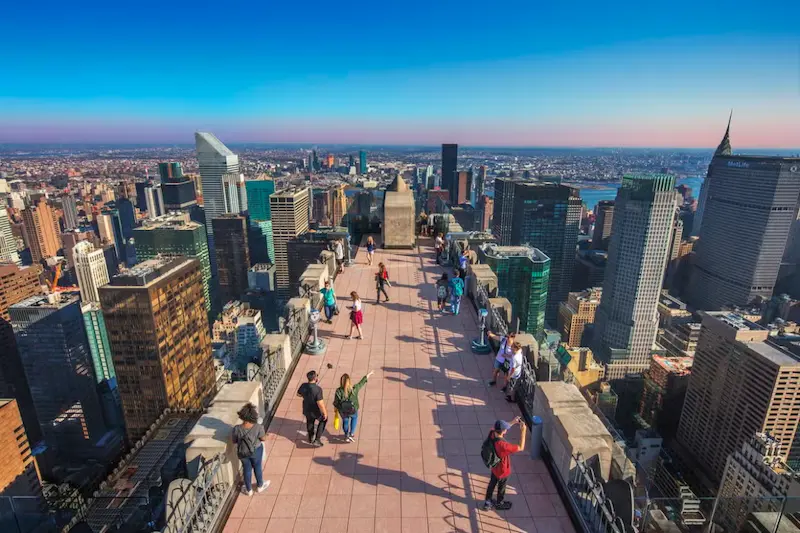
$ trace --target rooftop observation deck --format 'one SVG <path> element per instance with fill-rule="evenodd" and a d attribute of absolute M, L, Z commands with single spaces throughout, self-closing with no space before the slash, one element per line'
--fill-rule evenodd
<path fill-rule="evenodd" d="M 490 474 L 479 457 L 481 442 L 496 419 L 510 420 L 521 413 L 516 405 L 507 403 L 499 388 L 489 389 L 486 384 L 492 373 L 492 355 L 473 355 L 469 344 L 478 334 L 476 309 L 465 298 L 459 317 L 437 311 L 434 282 L 444 272 L 436 263 L 429 247 L 408 251 L 377 250 L 374 266 L 366 266 L 366 253 L 358 253 L 356 263 L 336 278 L 335 287 L 341 312 L 330 325 L 322 324 L 321 335 L 328 345 L 325 355 L 302 355 L 268 429 L 268 456 L 264 471 L 271 484 L 267 491 L 249 497 L 239 494 L 224 528 L 225 533 L 329 532 L 334 533 L 396 533 L 484 532 L 573 533 L 573 525 L 546 465 L 523 452 L 513 457 L 507 497 L 514 504 L 510 512 L 480 511 Z M 346 444 L 332 425 L 332 398 L 341 375 L 348 372 L 356 381 L 370 370 L 376 371 L 362 392 L 356 442 Z M 321 382 L 331 418 L 320 449 L 304 444 L 305 425 L 296 391 L 310 369 L 322 372 Z M 364 340 L 348 340 L 349 318 L 345 307 L 354 289 L 364 301 Z M 389 303 L 375 304 L 375 274 L 379 260 L 386 264 L 392 283 Z M 510 432 L 509 440 L 515 442 L 520 435 L 517 427 Z"/>

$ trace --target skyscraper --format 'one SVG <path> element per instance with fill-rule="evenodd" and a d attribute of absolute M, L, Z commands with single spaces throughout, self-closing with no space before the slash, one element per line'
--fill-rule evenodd
<path fill-rule="evenodd" d="M 135 441 L 142 436 L 166 408 L 203 408 L 215 390 L 215 379 L 200 263 L 195 259 L 180 257 L 175 259 L 160 258 L 145 261 L 113 278 L 110 283 L 100 288 L 100 299 L 113 355 L 114 367 L 117 375 L 127 433 L 130 440 Z"/>
<path fill-rule="evenodd" d="M 594 230 L 592 236 L 591 249 L 607 250 L 611 234 L 611 230 L 613 222 L 614 208 L 615 204 L 613 200 L 600 200 L 596 206 Z"/>
<path fill-rule="evenodd" d="M 205 220 L 205 228 L 208 235 L 209 248 L 213 250 L 213 232 L 212 219 L 226 213 L 225 195 L 223 189 L 223 175 L 228 174 L 239 174 L 239 158 L 212 134 L 205 132 L 195 132 L 196 149 L 203 192 L 203 201 Z M 213 255 L 211 259 L 212 272 L 216 274 L 216 261 Z"/>
<path fill-rule="evenodd" d="M 45 198 L 41 198 L 37 204 L 22 211 L 24 226 L 33 261 L 37 262 L 57 255 L 61 247 L 60 238 L 60 228 L 55 211 L 50 207 Z"/>
<path fill-rule="evenodd" d="M 768 299 L 772 296 L 785 247 L 792 225 L 796 219 L 800 194 L 800 158 L 790 158 L 730 155 L 728 131 L 710 165 L 708 174 L 702 188 L 702 219 L 693 270 L 686 295 L 687 303 L 704 310 L 717 310 L 729 305 L 741 306 L 749 304 L 758 297 Z"/>
<path fill-rule="evenodd" d="M 269 196 L 275 192 L 275 181 L 264 176 L 254 179 L 245 181 L 245 185 L 249 215 L 252 221 L 260 221 L 271 220 L 270 205 Z"/>
<path fill-rule="evenodd" d="M 212 308 L 211 289 L 211 261 L 205 233 L 202 225 L 196 222 L 191 221 L 186 214 L 164 216 L 154 221 L 145 222 L 141 227 L 134 230 L 134 239 L 137 258 L 142 261 L 156 258 L 160 255 L 171 258 L 183 256 L 197 259 L 201 266 L 204 302 L 207 310 L 210 314 Z"/>
<path fill-rule="evenodd" d="M 162 183 L 177 183 L 184 180 L 184 176 L 181 162 L 162 162 L 157 164 Z"/>
<path fill-rule="evenodd" d="M 658 329 L 658 303 L 666 264 L 676 207 L 673 176 L 657 174 L 653 175 L 626 175 L 617 194 L 602 299 L 596 313 L 594 336 L 595 354 L 608 365 L 607 378 L 618 379 L 629 373 L 641 372 L 647 369 Z"/>
<path fill-rule="evenodd" d="M 145 188 L 144 192 L 146 201 L 146 206 L 149 219 L 154 219 L 166 213 L 165 208 L 161 185 L 153 185 L 153 186 Z"/>
<path fill-rule="evenodd" d="M 41 431 L 49 448 L 57 457 L 68 460 L 92 457 L 98 453 L 97 444 L 107 431 L 96 389 L 91 357 L 82 318 L 79 297 L 62 293 L 31 297 L 11 306 L 9 312 L 22 364 L 32 396 Z"/>
<path fill-rule="evenodd" d="M 102 244 L 112 244 L 118 253 L 115 232 L 111 214 L 106 212 L 107 213 L 102 213 L 97 216 L 97 221 L 98 233 Z M 120 256 L 117 252 L 118 259 Z"/>
<path fill-rule="evenodd" d="M 248 243 L 250 248 L 251 264 L 264 263 L 274 263 L 275 252 L 271 220 L 257 221 L 250 219 L 250 227 L 248 235 Z"/>
<path fill-rule="evenodd" d="M 458 158 L 458 144 L 442 144 L 442 167 L 441 188 L 449 192 L 449 202 L 457 203 L 457 186 L 456 177 Z"/>
<path fill-rule="evenodd" d="M 577 189 L 555 183 L 525 182 L 497 178 L 495 186 L 494 223 L 496 237 L 499 244 L 516 246 L 526 244 L 537 248 L 550 258 L 550 285 L 547 308 L 547 320 L 554 325 L 558 315 L 558 305 L 567 299 L 573 277 L 582 203 Z"/>
<path fill-rule="evenodd" d="M 82 303 L 99 302 L 98 289 L 99 287 L 109 282 L 109 277 L 104 254 L 102 249 L 96 249 L 92 243 L 87 241 L 81 241 L 76 244 L 73 249 L 73 254 L 76 272 L 81 295 Z"/>
<path fill-rule="evenodd" d="M 475 184 L 473 192 L 472 202 L 476 207 L 480 207 L 482 200 L 485 195 L 485 185 L 487 173 L 487 169 L 485 165 L 481 165 L 478 170 L 478 172 L 475 180 Z"/>
<path fill-rule="evenodd" d="M 223 174 L 223 189 L 225 204 L 225 213 L 234 214 L 239 214 L 248 210 L 247 196 L 245 182 L 243 174 L 235 173 Z"/>
<path fill-rule="evenodd" d="M 217 257 L 218 271 L 218 279 L 220 291 L 220 299 L 223 305 L 231 300 L 238 300 L 248 287 L 247 273 L 250 266 L 250 260 L 248 240 L 248 226 L 246 218 L 240 215 L 227 214 L 213 219 L 215 239 L 215 252 Z"/>
<path fill-rule="evenodd" d="M 692 236 L 699 235 L 709 192 L 709 188 L 710 180 L 707 178 L 711 177 L 713 170 L 714 159 L 720 156 L 730 156 L 732 153 L 732 148 L 730 142 L 730 128 L 732 113 L 731 113 L 726 130 L 724 135 L 714 154 L 711 164 L 709 166 L 706 179 L 701 186 L 700 194 L 698 200 L 697 207 L 693 219 Z"/>
<path fill-rule="evenodd" d="M 35 443 L 41 439 L 41 433 L 27 380 L 22 365 L 11 324 L 8 310 L 10 306 L 42 292 L 39 279 L 42 269 L 39 265 L 20 267 L 14 264 L 0 264 L 0 398 L 16 398 L 19 406 L 29 439 Z"/>
<path fill-rule="evenodd" d="M 700 335 L 676 438 L 714 482 L 722 478 L 728 456 L 737 450 L 756 433 L 767 433 L 785 445 L 784 449 L 791 457 L 790 446 L 795 440 L 800 414 L 797 407 L 800 403 L 800 389 L 796 386 L 800 378 L 800 348 L 793 344 L 788 349 L 769 342 L 769 331 L 735 314 L 724 312 L 704 313 Z"/>
<path fill-rule="evenodd" d="M 520 330 L 531 334 L 538 339 L 543 334 L 545 325 L 545 313 L 550 270 L 550 259 L 538 249 L 528 246 L 499 246 L 495 244 L 485 244 L 480 248 L 483 263 L 488 264 L 498 279 L 498 295 L 507 298 L 512 305 L 513 313 L 511 329 L 516 329 L 517 320 L 519 320 Z"/>
<path fill-rule="evenodd" d="M 8 262 L 18 264 L 22 264 L 17 249 L 16 240 L 13 235 L 7 209 L 0 206 L 0 262 Z"/>
<path fill-rule="evenodd" d="M 334 187 L 329 191 L 330 197 L 331 226 L 340 226 L 347 211 L 347 200 L 345 192 L 345 184 L 341 184 Z"/>
<path fill-rule="evenodd" d="M 291 239 L 308 231 L 309 225 L 310 188 L 292 188 L 274 194 L 270 196 L 274 247 L 275 251 L 276 283 L 280 297 L 285 298 L 290 297 L 290 281 L 288 267 L 287 243 Z"/>
<path fill-rule="evenodd" d="M 468 171 L 461 171 L 457 172 L 456 187 L 456 201 L 452 204 L 459 205 L 471 202 L 472 182 L 473 178 L 471 169 Z"/>
<path fill-rule="evenodd" d="M 71 194 L 63 194 L 61 198 L 62 207 L 64 215 L 64 229 L 68 231 L 76 228 L 79 226 L 77 206 L 75 199 Z"/>
<path fill-rule="evenodd" d="M 359 172 L 361 175 L 365 175 L 368 173 L 367 156 L 366 151 L 362 150 L 359 153 Z"/>

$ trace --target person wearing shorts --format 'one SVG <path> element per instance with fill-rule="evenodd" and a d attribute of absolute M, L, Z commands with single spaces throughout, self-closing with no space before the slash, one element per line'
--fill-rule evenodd
<path fill-rule="evenodd" d="M 488 331 L 488 338 L 499 342 L 500 346 L 495 359 L 492 379 L 488 383 L 489 386 L 495 386 L 497 381 L 498 376 L 503 373 L 505 383 L 503 389 L 505 393 L 507 386 L 507 375 L 511 365 L 511 361 L 513 354 L 511 346 L 514 344 L 515 335 L 512 331 L 507 337 L 500 336 Z"/>

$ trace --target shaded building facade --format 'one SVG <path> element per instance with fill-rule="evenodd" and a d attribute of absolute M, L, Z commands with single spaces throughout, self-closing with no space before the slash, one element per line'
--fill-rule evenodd
<path fill-rule="evenodd" d="M 609 241 L 610 239 L 614 213 L 614 206 L 615 204 L 613 200 L 602 200 L 597 203 L 595 214 L 595 221 L 591 245 L 592 249 L 608 250 Z"/>
<path fill-rule="evenodd" d="M 248 286 L 247 277 L 247 272 L 250 267 L 250 258 L 248 240 L 248 228 L 247 219 L 243 216 L 230 214 L 213 219 L 215 239 L 215 252 L 217 257 L 220 297 L 223 305 L 229 301 L 239 299 Z"/>
<path fill-rule="evenodd" d="M 456 202 L 457 194 L 457 184 L 456 177 L 458 158 L 458 144 L 442 144 L 441 183 L 441 188 L 448 191 L 449 196 L 448 201 Z"/>
<path fill-rule="evenodd" d="M 773 293 L 790 231 L 796 219 L 800 194 L 800 159 L 774 157 L 715 155 L 703 186 L 704 195 L 702 220 L 691 277 L 685 296 L 688 302 L 699 310 L 718 310 L 729 305 L 748 305 L 757 298 L 768 299 Z"/>
<path fill-rule="evenodd" d="M 96 447 L 107 431 L 97 392 L 89 347 L 83 323 L 79 296 L 64 293 L 31 297 L 11 306 L 9 312 L 22 364 L 30 389 L 40 428 L 49 451 L 61 460 L 68 461 L 93 457 L 102 452 Z"/>
<path fill-rule="evenodd" d="M 547 308 L 547 320 L 554 324 L 557 320 L 559 303 L 566 301 L 572 284 L 581 213 L 581 200 L 577 189 L 555 183 L 523 182 L 502 178 L 495 181 L 494 227 L 493 232 L 499 244 L 509 246 L 529 245 L 537 248 L 550 258 L 550 285 Z"/>

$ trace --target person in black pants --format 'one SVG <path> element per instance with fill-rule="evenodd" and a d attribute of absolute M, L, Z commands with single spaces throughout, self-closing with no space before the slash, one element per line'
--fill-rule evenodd
<path fill-rule="evenodd" d="M 376 274 L 376 285 L 377 295 L 376 300 L 379 304 L 380 300 L 381 291 L 384 294 L 386 302 L 389 302 L 389 298 L 386 290 L 386 286 L 391 286 L 389 279 L 388 272 L 384 264 L 381 261 L 379 264 L 379 270 Z"/>
<path fill-rule="evenodd" d="M 303 398 L 303 413 L 306 419 L 309 444 L 319 447 L 323 445 L 320 439 L 324 432 L 328 418 L 322 390 L 318 384 L 318 376 L 316 371 L 312 370 L 307 373 L 307 378 L 308 382 L 301 385 L 298 390 L 297 395 Z"/>
<path fill-rule="evenodd" d="M 525 446 L 527 427 L 518 416 L 512 423 L 501 420 L 497 420 L 488 437 L 493 443 L 496 455 L 501 460 L 491 470 L 491 475 L 485 498 L 483 510 L 489 510 L 493 507 L 498 510 L 509 510 L 512 506 L 511 502 L 505 500 L 506 485 L 511 472 L 510 455 L 524 450 Z M 507 432 L 512 426 L 519 424 L 521 432 L 519 445 L 511 444 L 504 439 Z M 496 488 L 497 492 L 497 500 L 491 499 Z"/>

